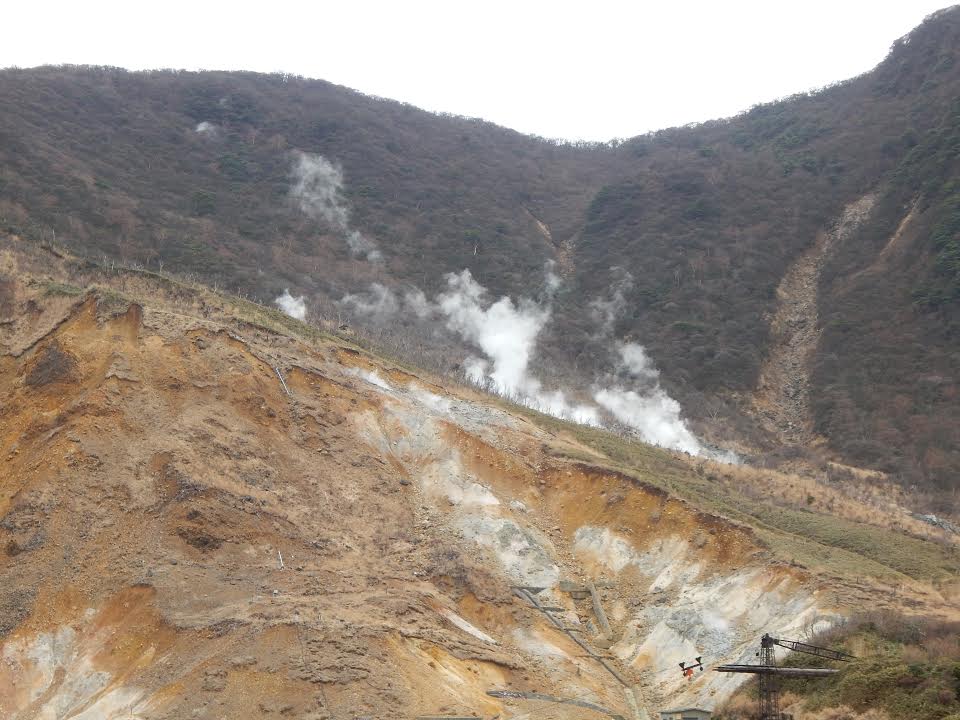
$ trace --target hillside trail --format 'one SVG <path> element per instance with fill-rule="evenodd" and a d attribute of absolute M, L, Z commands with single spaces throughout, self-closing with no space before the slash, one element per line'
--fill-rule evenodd
<path fill-rule="evenodd" d="M 848 237 L 868 216 L 876 201 L 876 194 L 868 194 L 846 206 L 837 222 L 829 229 L 820 233 L 812 246 L 801 255 L 787 271 L 777 289 L 777 307 L 770 324 L 772 339 L 771 349 L 761 368 L 758 385 L 753 398 L 753 405 L 764 424 L 785 445 L 807 445 L 813 440 L 813 420 L 810 405 L 810 384 L 811 362 L 821 334 L 818 310 L 818 286 L 825 258 L 834 246 Z"/>

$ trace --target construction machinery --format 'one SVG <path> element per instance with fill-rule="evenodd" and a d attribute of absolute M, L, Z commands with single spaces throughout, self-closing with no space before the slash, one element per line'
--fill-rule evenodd
<path fill-rule="evenodd" d="M 826 659 L 838 661 L 849 661 L 855 659 L 853 655 L 797 641 L 783 640 L 764 634 L 761 640 L 761 646 L 757 655 L 760 659 L 760 664 L 731 664 L 718 666 L 714 669 L 719 672 L 747 673 L 759 675 L 759 720 L 784 720 L 779 708 L 780 692 L 780 679 L 785 676 L 792 677 L 826 677 L 837 673 L 838 669 L 826 668 L 813 668 L 781 667 L 776 665 L 774 648 L 776 646 Z"/>
<path fill-rule="evenodd" d="M 692 680 L 695 669 L 699 668 L 702 673 L 704 667 L 702 663 L 702 656 L 697 656 L 694 662 L 680 662 L 679 665 L 683 674 L 683 676 L 689 680 Z"/>

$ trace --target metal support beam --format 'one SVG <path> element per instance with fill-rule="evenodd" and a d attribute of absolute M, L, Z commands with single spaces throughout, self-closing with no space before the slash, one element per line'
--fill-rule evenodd
<path fill-rule="evenodd" d="M 809 668 L 775 667 L 755 665 L 739 665 L 734 664 L 717 666 L 714 670 L 720 672 L 740 673 L 759 674 L 774 674 L 782 676 L 813 677 L 824 677 L 836 674 L 840 670 L 827 668 Z"/>
<path fill-rule="evenodd" d="M 589 582 L 587 585 L 590 595 L 593 607 L 594 613 L 601 627 L 602 632 L 605 637 L 612 639 L 612 632 L 607 618 L 603 609 L 599 595 L 593 582 Z"/>

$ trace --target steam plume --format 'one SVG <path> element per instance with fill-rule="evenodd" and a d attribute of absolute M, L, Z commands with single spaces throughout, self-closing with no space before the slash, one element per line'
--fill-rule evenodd
<path fill-rule="evenodd" d="M 492 389 L 548 414 L 586 424 L 600 424 L 596 408 L 569 402 L 562 390 L 544 391 L 541 382 L 529 372 L 537 337 L 550 317 L 550 310 L 539 306 L 528 299 L 521 299 L 516 305 L 508 296 L 488 304 L 487 291 L 474 280 L 468 269 L 447 275 L 447 290 L 437 298 L 438 311 L 446 318 L 447 327 L 478 348 L 487 358 L 470 357 L 465 362 L 466 374 L 475 383 L 489 385 Z"/>
<path fill-rule="evenodd" d="M 435 309 L 428 299 L 423 291 L 418 288 L 413 287 L 404 294 L 404 305 L 419 319 L 424 320 L 429 318 L 435 311 Z"/>
<path fill-rule="evenodd" d="M 341 230 L 346 230 L 349 222 L 349 211 L 343 203 L 341 196 L 343 177 L 341 168 L 331 163 L 322 156 L 298 152 L 293 169 L 294 183 L 290 194 L 298 201 L 301 211 L 315 219 L 322 219 Z"/>
<path fill-rule="evenodd" d="M 340 299 L 339 303 L 359 314 L 380 322 L 389 321 L 401 312 L 412 315 L 421 320 L 427 320 L 438 310 L 427 298 L 424 292 L 418 288 L 412 286 L 400 296 L 388 287 L 378 282 L 373 282 L 365 292 L 347 294 Z"/>
<path fill-rule="evenodd" d="M 341 167 L 332 163 L 321 155 L 296 152 L 292 173 L 294 183 L 290 191 L 291 196 L 296 200 L 301 211 L 313 219 L 323 220 L 341 233 L 351 252 L 355 257 L 364 257 L 370 261 L 380 261 L 383 256 L 374 242 L 357 231 L 350 228 L 350 209 L 342 195 L 343 175 Z"/>
<path fill-rule="evenodd" d="M 617 318 L 621 316 L 626 306 L 626 294 L 633 286 L 634 279 L 630 272 L 620 267 L 612 267 L 611 272 L 611 294 L 607 299 L 595 298 L 589 304 L 590 315 L 596 324 L 594 339 L 603 339 L 608 338 L 612 335 Z"/>
<path fill-rule="evenodd" d="M 555 271 L 556 263 L 553 259 L 548 259 L 545 264 L 544 272 L 545 274 L 545 287 L 544 292 L 547 297 L 551 298 L 555 295 L 562 285 L 562 279 Z"/>
<path fill-rule="evenodd" d="M 620 357 L 619 369 L 642 382 L 651 384 L 658 383 L 659 373 L 643 347 L 636 343 L 620 343 L 618 349 Z"/>
<path fill-rule="evenodd" d="M 490 377 L 498 389 L 510 393 L 530 390 L 530 379 L 526 374 L 538 334 L 549 318 L 549 310 L 542 309 L 529 300 L 523 299 L 516 306 L 509 297 L 504 297 L 484 309 L 486 290 L 474 280 L 469 270 L 465 269 L 461 273 L 447 275 L 448 290 L 438 298 L 439 309 L 447 317 L 447 327 L 476 345 L 493 362 Z"/>
<path fill-rule="evenodd" d="M 635 389 L 628 389 L 616 384 L 606 387 L 595 388 L 593 396 L 595 401 L 613 415 L 619 422 L 636 430 L 642 439 L 651 444 L 677 449 L 695 455 L 703 454 L 704 448 L 689 430 L 681 417 L 681 406 L 663 390 L 659 383 L 659 373 L 653 365 L 642 346 L 634 343 L 621 343 L 618 348 L 620 357 L 618 371 Z"/>
<path fill-rule="evenodd" d="M 402 297 L 383 284 L 373 283 L 367 292 L 345 296 L 341 302 L 357 312 L 383 322 L 404 314 L 426 320 L 436 317 L 442 318 L 447 330 L 456 334 L 478 351 L 464 359 L 463 366 L 468 380 L 544 413 L 583 424 L 600 426 L 612 420 L 635 433 L 645 442 L 698 455 L 706 454 L 729 462 L 737 462 L 734 455 L 717 453 L 704 447 L 689 429 L 682 417 L 680 405 L 661 387 L 658 370 L 641 345 L 629 342 L 615 342 L 616 361 L 612 372 L 595 381 L 590 391 L 592 402 L 576 402 L 562 389 L 547 390 L 531 370 L 538 337 L 551 318 L 550 293 L 560 286 L 551 282 L 552 268 L 548 266 L 546 278 L 547 300 L 540 304 L 524 297 L 516 301 L 507 296 L 493 300 L 467 269 L 446 275 L 446 289 L 431 302 L 417 287 L 406 291 Z M 609 298 L 592 302 L 600 328 L 593 338 L 609 348 L 612 341 L 609 332 L 626 302 L 625 296 L 632 282 L 630 274 L 621 270 Z"/>
<path fill-rule="evenodd" d="M 659 383 L 659 372 L 641 345 L 634 343 L 617 343 L 618 360 L 615 372 L 603 385 L 598 380 L 592 391 L 593 399 L 599 407 L 571 402 L 562 390 L 545 391 L 539 380 L 530 373 L 537 337 L 550 318 L 550 309 L 523 298 L 516 304 L 507 296 L 489 304 L 486 290 L 475 281 L 468 270 L 447 276 L 447 291 L 437 298 L 437 306 L 447 321 L 447 327 L 478 348 L 485 357 L 470 357 L 464 363 L 468 378 L 546 413 L 591 425 L 602 425 L 601 407 L 622 424 L 634 430 L 645 442 L 698 455 L 706 451 L 683 421 L 679 403 L 669 396 Z M 632 281 L 630 274 L 622 271 L 610 299 L 595 303 L 603 331 L 611 329 Z"/>
<path fill-rule="evenodd" d="M 276 298 L 274 302 L 280 309 L 284 313 L 298 320 L 304 320 L 306 315 L 306 306 L 304 296 L 295 297 L 290 294 L 288 289 L 285 289 L 282 295 Z"/>
<path fill-rule="evenodd" d="M 380 283 L 375 283 L 370 284 L 370 289 L 367 293 L 348 294 L 341 299 L 340 303 L 363 315 L 374 316 L 380 319 L 386 319 L 396 314 L 399 309 L 399 303 L 393 291 Z"/>
<path fill-rule="evenodd" d="M 357 257 L 366 257 L 367 261 L 376 262 L 383 260 L 383 256 L 374 242 L 356 230 L 351 230 L 345 235 L 345 240 L 352 254 Z"/>

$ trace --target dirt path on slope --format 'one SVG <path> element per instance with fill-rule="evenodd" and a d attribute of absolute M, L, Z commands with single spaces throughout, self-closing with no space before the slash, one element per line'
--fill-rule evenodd
<path fill-rule="evenodd" d="M 818 309 L 818 283 L 825 257 L 834 244 L 848 237 L 868 216 L 876 200 L 876 195 L 868 194 L 847 206 L 834 226 L 819 234 L 815 242 L 788 270 L 777 289 L 777 308 L 771 322 L 772 347 L 761 369 L 758 385 L 752 403 L 769 431 L 773 432 L 785 445 L 805 445 L 813 439 L 813 421 L 810 406 L 810 364 L 820 336 Z"/>
<path fill-rule="evenodd" d="M 573 258 L 577 234 L 558 241 L 555 239 L 549 226 L 528 208 L 524 205 L 524 209 L 532 220 L 540 233 L 556 250 L 555 260 L 559 269 L 560 275 L 564 278 L 570 278 L 574 271 L 574 262 Z"/>

